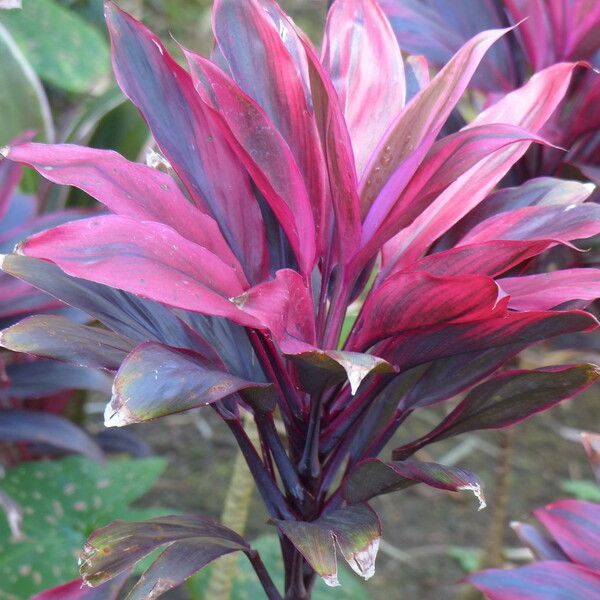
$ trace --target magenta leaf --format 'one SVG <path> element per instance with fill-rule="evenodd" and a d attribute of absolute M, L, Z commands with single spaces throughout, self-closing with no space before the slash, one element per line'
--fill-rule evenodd
<path fill-rule="evenodd" d="M 400 272 L 389 278 L 369 295 L 364 305 L 356 325 L 359 334 L 351 342 L 352 349 L 364 349 L 383 339 L 406 331 L 422 329 L 442 324 L 461 323 L 491 318 L 502 315 L 505 311 L 504 302 L 499 303 L 498 288 L 492 279 L 484 276 L 470 275 L 451 277 L 438 277 L 423 273 L 408 273 Z"/>
<path fill-rule="evenodd" d="M 31 143 L 9 148 L 7 158 L 33 167 L 51 182 L 78 187 L 102 203 L 114 213 L 142 221 L 156 221 L 170 226 L 187 239 L 205 247 L 223 259 L 234 269 L 240 269 L 239 264 L 223 237 L 215 220 L 193 206 L 180 190 L 176 182 L 167 174 L 139 163 L 130 162 L 115 152 L 65 144 L 51 145 Z"/>
<path fill-rule="evenodd" d="M 375 0 L 335 1 L 328 13 L 323 45 L 323 64 L 335 86 L 352 141 L 358 176 L 362 175 L 368 160 L 391 123 L 405 106 L 405 78 L 401 52 L 388 20 Z"/>
<path fill-rule="evenodd" d="M 243 294 L 243 275 L 233 269 L 210 251 L 184 238 L 168 226 L 153 222 L 139 222 L 126 217 L 108 215 L 72 222 L 33 236 L 21 244 L 19 249 L 22 254 L 51 261 L 70 275 L 113 286 L 168 305 L 204 313 L 230 317 L 245 324 L 252 324 L 256 321 L 242 314 L 228 298 Z"/>
<path fill-rule="evenodd" d="M 262 108 L 289 148 L 305 183 L 318 235 L 326 243 L 326 174 L 309 89 L 306 57 L 294 28 L 272 0 L 248 0 L 242 3 L 235 0 L 216 0 L 213 7 L 213 31 L 218 45 L 234 79 L 242 90 Z M 323 246 L 318 242 L 317 247 L 321 250 Z"/>
<path fill-rule="evenodd" d="M 97 444 L 89 435 L 66 419 L 54 414 L 30 410 L 4 409 L 0 411 L 0 439 L 4 442 L 23 442 L 47 444 L 65 451 L 77 453 L 97 461 L 101 461 L 105 458 L 103 452 Z"/>
<path fill-rule="evenodd" d="M 190 351 L 182 351 L 154 342 L 146 342 L 136 347 L 123 362 L 114 381 L 112 398 L 105 411 L 105 426 L 119 426 L 153 419 L 207 405 L 239 392 L 255 393 L 254 397 L 264 410 L 272 407 L 272 398 L 268 391 L 269 384 L 249 382 L 224 371 L 219 366 L 209 363 L 200 356 Z"/>
<path fill-rule="evenodd" d="M 600 600 L 600 573 L 580 565 L 557 561 L 545 561 L 535 564 L 511 570 L 491 569 L 469 576 L 468 581 L 485 594 L 489 600 L 561 600 L 572 600 L 581 598 L 587 600 Z"/>
<path fill-rule="evenodd" d="M 211 214 L 219 224 L 228 243 L 242 264 L 247 268 L 251 278 L 263 275 L 266 256 L 266 242 L 261 234 L 263 230 L 261 214 L 245 171 L 206 108 L 197 96 L 190 75 L 172 59 L 158 38 L 145 27 L 111 2 L 105 4 L 106 21 L 111 38 L 114 72 L 121 88 L 143 114 L 157 143 L 179 176 L 198 207 Z"/>
<path fill-rule="evenodd" d="M 216 120 L 221 116 L 221 129 L 266 199 L 285 232 L 303 270 L 309 273 L 315 258 L 315 223 L 306 186 L 292 154 L 285 140 L 277 130 L 262 109 L 248 96 L 224 73 L 207 59 L 187 51 L 186 55 L 198 94 L 206 104 L 208 110 L 212 110 Z"/>
<path fill-rule="evenodd" d="M 588 268 L 580 268 L 576 269 L 568 269 L 518 277 L 509 277 L 498 280 L 501 289 L 510 296 L 509 307 L 514 310 L 547 310 L 558 306 L 563 303 L 573 300 L 582 300 L 590 302 L 600 297 L 600 269 Z"/>
<path fill-rule="evenodd" d="M 565 561 L 569 562 L 569 558 L 555 541 L 540 532 L 538 528 L 526 523 L 514 522 L 510 525 L 519 538 L 533 553 L 537 560 L 550 560 Z"/>
<path fill-rule="evenodd" d="M 77 579 L 32 596 L 29 600 L 118 600 L 118 596 L 126 581 L 128 573 L 122 573 L 121 575 L 94 588 L 90 588 L 85 585 L 82 579 Z"/>
<path fill-rule="evenodd" d="M 411 453 L 424 445 L 476 429 L 497 429 L 509 426 L 521 421 L 533 414 L 543 411 L 566 399 L 570 398 L 591 386 L 600 376 L 600 370 L 596 365 L 584 364 L 575 366 L 555 367 L 529 371 L 523 370 L 505 372 L 490 379 L 471 390 L 452 412 L 433 430 L 415 442 L 394 450 L 394 458 L 404 458 L 408 449 Z"/>
<path fill-rule="evenodd" d="M 104 329 L 78 324 L 64 317 L 36 315 L 27 318 L 16 324 L 0 332 L 0 346 L 16 352 L 30 353 L 37 356 L 59 360 L 82 366 L 114 370 L 118 369 L 125 357 L 133 348 L 133 342 Z"/>
<path fill-rule="evenodd" d="M 376 496 L 402 490 L 421 482 L 434 488 L 451 491 L 472 491 L 479 500 L 479 510 L 483 509 L 486 505 L 482 490 L 482 485 L 478 477 L 474 474 L 461 468 L 444 466 L 436 463 L 413 461 L 400 461 L 385 463 L 375 459 L 369 459 L 358 464 L 345 481 L 344 497 L 351 504 L 362 502 Z"/>
<path fill-rule="evenodd" d="M 536 510 L 533 514 L 544 526 L 566 554 L 572 561 L 600 572 L 600 504 L 583 500 L 563 499 Z"/>
<path fill-rule="evenodd" d="M 336 510 L 311 522 L 277 520 L 276 524 L 282 533 L 288 538 L 327 585 L 332 586 L 340 585 L 337 578 L 337 555 L 338 550 L 355 572 L 367 580 L 375 572 L 375 561 L 381 535 L 381 526 L 377 515 L 367 504 L 358 504 Z"/>
<path fill-rule="evenodd" d="M 477 66 L 490 46 L 509 30 L 494 30 L 481 33 L 465 44 L 427 86 L 411 101 L 390 126 L 372 156 L 361 180 L 361 204 L 363 216 L 367 216 L 364 225 L 363 240 L 369 239 L 389 212 L 404 187 L 434 142 L 443 125 L 467 86 Z"/>
<path fill-rule="evenodd" d="M 175 515 L 155 518 L 140 522 L 115 521 L 109 525 L 95 531 L 88 539 L 80 554 L 80 574 L 87 585 L 95 587 L 129 569 L 153 550 L 169 544 L 165 552 L 156 559 L 131 593 L 133 598 L 154 598 L 175 586 L 216 558 L 232 552 L 250 550 L 245 540 L 233 531 L 208 518 L 192 515 Z M 165 570 L 173 569 L 173 577 L 165 576 Z M 188 552 L 174 550 L 179 545 Z"/>

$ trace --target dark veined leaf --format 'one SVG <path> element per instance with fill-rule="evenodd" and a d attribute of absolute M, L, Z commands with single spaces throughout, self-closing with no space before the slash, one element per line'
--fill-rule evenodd
<path fill-rule="evenodd" d="M 371 578 L 375 571 L 375 562 L 381 535 L 381 526 L 377 515 L 367 504 L 358 504 L 336 510 L 311 522 L 276 520 L 277 526 L 302 554 L 311 566 L 329 586 L 339 586 L 337 575 L 337 562 L 336 555 L 338 550 L 354 571 L 365 579 Z"/>
<path fill-rule="evenodd" d="M 89 537 L 80 554 L 80 572 L 83 579 L 90 586 L 99 585 L 133 566 L 152 551 L 168 544 L 166 548 L 145 572 L 128 596 L 129 600 L 151 600 L 177 585 L 218 557 L 237 551 L 250 552 L 248 544 L 235 532 L 210 519 L 194 515 L 173 515 L 132 523 L 116 521 L 105 527 L 96 531 Z"/>
<path fill-rule="evenodd" d="M 32 442 L 48 444 L 69 452 L 75 452 L 101 462 L 104 458 L 104 454 L 98 445 L 86 432 L 63 417 L 49 413 L 26 410 L 4 409 L 0 411 L 0 440 L 7 442 Z"/>
<path fill-rule="evenodd" d="M 563 499 L 534 511 L 534 515 L 544 526 L 566 554 L 572 561 L 600 572 L 600 504 L 583 500 Z"/>
<path fill-rule="evenodd" d="M 424 445 L 472 430 L 503 428 L 514 424 L 536 413 L 547 409 L 562 401 L 571 397 L 591 386 L 600 376 L 600 370 L 596 365 L 583 364 L 574 366 L 554 367 L 529 371 L 524 370 L 506 372 L 492 378 L 471 390 L 464 400 L 433 430 L 415 442 L 394 450 L 394 458 L 402 458 Z"/>
<path fill-rule="evenodd" d="M 2 592 L 17 598 L 30 598 L 33 594 L 70 582 L 78 577 L 77 556 L 90 531 L 107 524 L 116 519 L 143 520 L 163 514 L 173 513 L 171 509 L 129 507 L 131 503 L 147 492 L 165 468 L 165 459 L 153 458 L 140 460 L 118 459 L 100 463 L 78 456 L 63 459 L 48 461 L 29 461 L 9 470 L 0 482 L 0 488 L 18 501 L 23 510 L 23 537 L 19 540 L 12 540 L 9 528 L 4 519 L 0 519 L 0 569 L 3 574 Z M 106 600 L 102 597 L 90 596 L 94 600 Z"/>
<path fill-rule="evenodd" d="M 400 461 L 385 463 L 375 459 L 369 459 L 358 464 L 345 481 L 344 496 L 348 502 L 353 504 L 365 501 L 376 496 L 402 490 L 420 482 L 439 489 L 451 491 L 472 491 L 479 501 L 479 510 L 485 509 L 486 504 L 482 490 L 482 484 L 476 475 L 464 469 L 442 465 L 436 463 L 413 461 Z"/>
<path fill-rule="evenodd" d="M 138 346 L 128 355 L 118 372 L 114 381 L 112 398 L 105 411 L 105 423 L 106 427 L 123 425 L 144 421 L 210 404 L 233 394 L 246 391 L 245 397 L 265 409 L 272 409 L 273 398 L 269 392 L 270 384 L 246 381 L 224 371 L 217 365 L 210 363 L 191 351 L 185 352 L 154 342 L 147 342 Z"/>
<path fill-rule="evenodd" d="M 66 318 L 52 315 L 36 315 L 27 318 L 16 324 L 0 332 L 0 346 L 16 352 L 22 352 L 63 361 L 82 366 L 116 370 L 134 346 L 133 342 L 104 329 L 78 324 Z"/>
<path fill-rule="evenodd" d="M 374 355 L 354 352 L 340 351 L 331 351 L 313 350 L 289 356 L 296 364 L 301 381 L 305 389 L 312 391 L 320 390 L 327 385 L 335 385 L 347 379 L 351 389 L 352 394 L 356 394 L 363 380 L 371 374 L 386 373 L 395 373 L 395 368 L 386 361 Z"/>
<path fill-rule="evenodd" d="M 600 600 L 600 573 L 580 565 L 565 562 L 553 561 L 546 561 L 511 570 L 491 569 L 469 576 L 467 580 L 491 600 L 573 600 L 577 599 L 594 600 Z"/>

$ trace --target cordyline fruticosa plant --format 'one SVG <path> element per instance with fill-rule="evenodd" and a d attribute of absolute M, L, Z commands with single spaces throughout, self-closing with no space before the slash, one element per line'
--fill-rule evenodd
<path fill-rule="evenodd" d="M 513 528 L 521 540 L 532 552 L 538 562 L 514 570 L 490 569 L 471 576 L 467 579 L 491 600 L 568 600 L 576 599 L 600 600 L 600 503 L 571 499 L 563 499 L 533 511 L 535 516 L 550 535 L 545 535 L 536 527 L 527 523 L 512 523 Z M 597 479 L 600 484 L 600 434 L 583 433 L 583 442 Z"/>
<path fill-rule="evenodd" d="M 546 200 L 511 208 L 528 189 L 514 188 L 504 210 L 492 202 L 489 217 L 465 232 L 451 249 L 431 254 L 431 245 L 466 214 L 489 201 L 488 194 L 532 143 L 546 143 L 538 133 L 562 100 L 577 64 L 559 63 L 541 71 L 450 137 L 439 133 L 485 53 L 507 30 L 485 31 L 467 42 L 430 82 L 406 68 L 390 25 L 374 0 L 337 0 L 330 10 L 321 55 L 272 0 L 216 0 L 213 13 L 215 46 L 210 60 L 184 49 L 189 71 L 177 65 L 151 31 L 109 2 L 105 7 L 116 76 L 123 90 L 145 116 L 163 158 L 160 170 L 129 162 L 113 152 L 63 145 L 23 144 L 1 150 L 7 159 L 32 166 L 50 181 L 79 187 L 103 203 L 113 214 L 75 221 L 30 237 L 3 259 L 2 269 L 89 313 L 109 329 L 84 330 L 26 320 L 2 332 L 2 344 L 41 355 L 117 371 L 104 423 L 115 427 L 209 405 L 225 420 L 245 457 L 282 543 L 286 598 L 308 598 L 315 573 L 335 586 L 339 554 L 364 578 L 372 576 L 381 527 L 368 499 L 421 482 L 441 489 L 481 491 L 478 478 L 467 471 L 412 459 L 419 448 L 470 430 L 506 427 L 577 393 L 599 377 L 594 365 L 555 366 L 537 370 L 499 370 L 525 347 L 556 335 L 595 329 L 597 321 L 584 310 L 559 310 L 573 300 L 583 305 L 600 295 L 598 270 L 577 269 L 519 276 L 518 266 L 551 248 L 600 233 L 600 206 L 588 202 L 590 185 L 551 179 Z M 208 519 L 186 514 L 137 523 L 115 523 L 92 534 L 82 553 L 81 576 L 92 586 L 108 580 L 157 547 L 167 546 L 129 594 L 128 599 L 155 598 L 222 554 L 241 550 L 250 558 L 269 598 L 281 598 L 256 552 L 239 535 Z M 411 412 L 463 393 L 467 394 L 431 432 L 394 450 L 392 463 L 375 458 Z M 262 444 L 254 448 L 242 427 L 240 409 L 252 411 Z M 358 297 L 362 307 L 354 321 L 347 316 Z M 285 425 L 285 440 L 274 425 L 276 411 Z"/>

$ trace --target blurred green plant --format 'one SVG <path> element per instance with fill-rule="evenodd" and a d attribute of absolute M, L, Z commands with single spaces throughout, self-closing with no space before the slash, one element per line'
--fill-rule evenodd
<path fill-rule="evenodd" d="M 600 486 L 595 481 L 589 480 L 566 480 L 561 483 L 562 491 L 579 500 L 585 500 L 595 502 L 600 502 Z"/>
<path fill-rule="evenodd" d="M 77 555 L 88 535 L 97 528 L 117 519 L 130 520 L 142 520 L 172 512 L 162 508 L 139 508 L 130 506 L 151 488 L 165 468 L 166 460 L 159 457 L 140 459 L 114 459 L 101 464 L 85 458 L 73 456 L 58 460 L 25 463 L 8 471 L 0 483 L 0 491 L 14 500 L 20 507 L 23 516 L 21 537 L 17 539 L 12 535 L 7 521 L 0 516 L 0 578 L 2 582 L 0 599 L 23 599 L 43 590 L 78 578 Z"/>

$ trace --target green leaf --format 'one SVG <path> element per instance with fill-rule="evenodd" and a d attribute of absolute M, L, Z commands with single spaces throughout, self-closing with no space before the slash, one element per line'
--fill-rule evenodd
<path fill-rule="evenodd" d="M 476 548 L 454 546 L 450 546 L 447 551 L 448 555 L 455 560 L 466 573 L 476 572 L 480 567 L 481 550 Z"/>
<path fill-rule="evenodd" d="M 108 75 L 110 68 L 108 45 L 100 32 L 90 24 L 76 14 L 52 0 L 27 0 L 20 11 L 3 12 L 0 16 L 0 21 L 8 28 L 26 57 L 42 80 L 68 92 L 79 93 L 87 91 L 103 77 Z"/>
<path fill-rule="evenodd" d="M 40 82 L 28 61 L 18 47 L 14 39 L 5 27 L 0 23 L 0 113 L 2 117 L 0 121 L 0 146 L 8 144 L 10 140 L 28 129 L 36 130 L 41 138 L 46 141 L 53 141 L 54 131 L 47 98 Z"/>
<path fill-rule="evenodd" d="M 8 524 L 4 518 L 0 518 L 0 570 L 1 590 L 10 597 L 25 598 L 78 577 L 77 556 L 88 535 L 97 528 L 117 519 L 131 520 L 146 519 L 169 511 L 162 509 L 130 508 L 130 504 L 147 492 L 165 468 L 165 459 L 159 458 L 113 460 L 100 464 L 85 458 L 73 456 L 61 460 L 25 463 L 8 471 L 0 483 L 0 489 L 17 501 L 23 511 L 22 530 L 26 538 L 13 542 Z"/>
<path fill-rule="evenodd" d="M 284 581 L 284 569 L 278 537 L 274 535 L 263 535 L 252 542 L 252 548 L 258 551 L 264 564 L 278 589 L 283 591 Z M 237 561 L 230 600 L 253 600 L 264 597 L 264 591 L 253 569 L 248 561 L 240 557 Z M 341 587 L 335 593 L 336 600 L 369 600 L 370 598 L 363 583 L 346 568 L 341 566 L 337 569 Z M 188 580 L 186 586 L 193 600 L 206 600 L 206 592 L 212 571 L 220 568 L 219 560 Z M 331 600 L 332 596 L 331 589 L 320 579 L 316 580 L 311 600 Z"/>
<path fill-rule="evenodd" d="M 589 480 L 566 480 L 561 483 L 561 489 L 566 493 L 580 500 L 585 500 L 595 502 L 600 502 L 600 485 L 593 481 Z"/>

